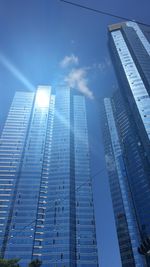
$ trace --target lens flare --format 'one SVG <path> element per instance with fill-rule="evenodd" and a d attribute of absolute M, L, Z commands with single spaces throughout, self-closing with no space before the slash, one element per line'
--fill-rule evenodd
<path fill-rule="evenodd" d="M 0 54 L 0 63 L 5 66 L 5 68 L 9 70 L 12 74 L 14 76 L 20 81 L 24 84 L 29 91 L 34 91 L 35 89 L 34 87 L 30 82 L 21 72 L 21 71 L 16 68 L 3 54 Z"/>
<path fill-rule="evenodd" d="M 50 90 L 43 88 L 41 88 L 37 90 L 35 104 L 36 102 L 36 105 L 40 108 L 45 108 L 49 106 L 50 96 Z"/>

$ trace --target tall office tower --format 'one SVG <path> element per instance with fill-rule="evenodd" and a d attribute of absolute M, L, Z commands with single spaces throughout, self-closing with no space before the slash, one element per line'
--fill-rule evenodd
<path fill-rule="evenodd" d="M 149 240 L 150 234 L 150 55 L 149 30 L 147 27 L 140 27 L 135 23 L 131 22 L 127 22 L 109 26 L 109 44 L 113 63 L 115 68 L 120 90 L 114 93 L 113 97 L 104 99 L 104 129 L 105 149 L 108 172 L 110 179 L 110 186 L 112 197 L 121 257 L 123 267 L 150 266 L 149 252 L 150 248 Z"/>
<path fill-rule="evenodd" d="M 32 259 L 39 258 L 42 262 L 42 267 L 79 267 L 84 266 L 94 267 L 98 266 L 95 229 L 94 210 L 93 206 L 92 187 L 90 173 L 90 163 L 87 122 L 85 100 L 84 96 L 74 93 L 68 89 L 61 88 L 54 93 L 51 92 L 51 88 L 47 86 L 39 86 L 36 93 L 30 92 L 16 92 L 4 127 L 0 141 L 0 243 L 1 253 L 4 258 L 20 258 L 20 265 L 26 267 Z"/>

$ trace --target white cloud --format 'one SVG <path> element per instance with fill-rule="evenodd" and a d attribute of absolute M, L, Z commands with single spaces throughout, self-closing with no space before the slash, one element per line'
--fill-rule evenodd
<path fill-rule="evenodd" d="M 70 88 L 72 88 L 76 89 L 89 98 L 92 99 L 94 98 L 92 91 L 90 89 L 87 84 L 88 82 L 86 77 L 87 73 L 85 69 L 83 68 L 78 68 L 76 69 L 72 69 L 70 73 L 65 77 L 65 81 Z"/>
<path fill-rule="evenodd" d="M 60 66 L 63 68 L 65 68 L 71 65 L 78 65 L 79 61 L 78 57 L 73 54 L 69 55 L 71 56 L 65 56 L 63 60 L 60 62 Z"/>

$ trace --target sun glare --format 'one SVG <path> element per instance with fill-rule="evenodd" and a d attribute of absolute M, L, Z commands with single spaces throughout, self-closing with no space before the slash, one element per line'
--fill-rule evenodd
<path fill-rule="evenodd" d="M 38 90 L 36 94 L 36 102 L 37 106 L 41 108 L 46 107 L 50 106 L 49 105 L 49 96 L 50 98 L 49 93 L 47 90 L 41 90 L 43 89 L 39 90 Z"/>

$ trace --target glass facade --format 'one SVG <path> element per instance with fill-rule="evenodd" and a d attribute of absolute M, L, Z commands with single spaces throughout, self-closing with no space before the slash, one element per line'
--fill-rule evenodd
<path fill-rule="evenodd" d="M 122 267 L 150 266 L 150 258 L 139 254 L 137 249 L 144 240 L 150 237 L 150 156 L 150 73 L 148 67 L 150 64 L 150 44 L 146 36 L 145 32 L 147 28 L 142 29 L 135 22 L 127 22 L 109 26 L 109 44 L 113 63 L 116 71 L 116 75 L 118 79 L 120 90 L 116 91 L 112 97 L 104 100 L 103 115 L 103 119 L 106 162 L 108 171 L 117 231 L 122 263 Z"/>
<path fill-rule="evenodd" d="M 109 39 L 109 43 L 114 64 L 116 71 L 116 75 L 118 79 L 120 84 L 120 88 L 122 92 L 126 98 L 132 111 L 133 117 L 136 123 L 137 129 L 140 135 L 148 158 L 150 163 L 150 98 L 150 44 L 144 33 L 136 23 L 127 22 L 127 23 L 118 24 L 118 26 L 114 30 L 110 25 Z"/>
<path fill-rule="evenodd" d="M 61 88 L 54 93 L 51 92 L 51 88 L 47 86 L 39 86 L 36 93 L 28 92 L 16 92 L 15 96 L 8 115 L 0 141 L 0 181 L 1 185 L 0 194 L 0 243 L 1 253 L 4 258 L 20 258 L 20 265 L 24 267 L 33 259 L 39 258 L 42 262 L 42 267 L 80 267 L 85 266 L 94 267 L 98 266 L 95 230 L 94 210 L 93 206 L 92 191 L 89 163 L 89 152 L 87 122 L 85 101 L 84 96 L 77 95 L 68 89 Z"/>

